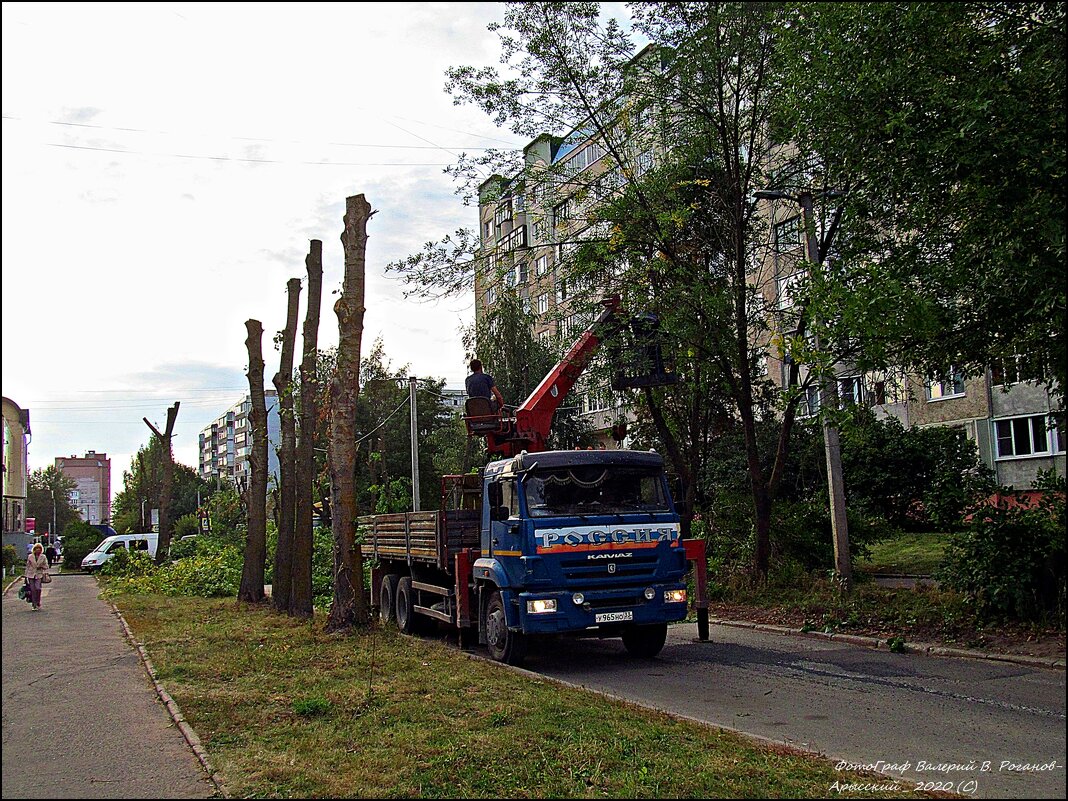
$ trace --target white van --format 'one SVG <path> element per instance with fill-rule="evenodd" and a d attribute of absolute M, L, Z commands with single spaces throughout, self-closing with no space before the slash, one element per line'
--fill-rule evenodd
<path fill-rule="evenodd" d="M 158 537 L 158 533 L 143 533 L 139 534 L 129 534 L 115 535 L 107 537 L 81 561 L 81 568 L 90 573 L 98 569 L 106 562 L 120 549 L 126 549 L 130 551 L 147 551 L 152 558 L 156 556 Z"/>

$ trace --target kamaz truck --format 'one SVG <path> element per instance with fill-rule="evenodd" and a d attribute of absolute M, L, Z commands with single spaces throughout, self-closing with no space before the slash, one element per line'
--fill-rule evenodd
<path fill-rule="evenodd" d="M 521 662 L 532 639 L 549 635 L 620 637 L 630 654 L 651 659 L 665 644 L 668 624 L 686 618 L 688 561 L 694 561 L 699 638 L 708 639 L 704 542 L 682 540 L 662 457 L 651 451 L 611 450 L 545 451 L 553 413 L 592 357 L 607 326 L 616 320 L 619 302 L 614 299 L 525 402 L 510 413 L 469 399 L 465 417 L 470 435 L 486 437 L 488 451 L 501 457 L 475 474 L 444 477 L 440 510 L 367 516 L 359 519 L 363 556 L 373 561 L 371 590 L 383 621 L 394 621 L 405 633 L 417 633 L 436 621 L 458 627 L 461 645 L 485 644 L 494 659 L 511 664 Z"/>

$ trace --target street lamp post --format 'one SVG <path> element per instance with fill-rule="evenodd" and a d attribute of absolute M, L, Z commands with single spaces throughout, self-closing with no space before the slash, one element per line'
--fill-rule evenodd
<path fill-rule="evenodd" d="M 55 492 L 54 488 L 50 488 L 52 499 L 52 525 L 50 533 L 51 535 L 50 539 L 53 544 L 56 540 L 56 521 L 57 517 L 56 512 L 56 505 Z"/>
<path fill-rule="evenodd" d="M 849 550 L 849 540 L 841 457 L 839 430 L 828 415 L 824 413 L 822 423 L 828 479 L 829 500 L 836 571 L 841 580 L 848 586 L 852 584 L 852 569 Z M 820 249 L 816 236 L 812 192 L 804 189 L 795 196 L 780 190 L 759 190 L 754 195 L 760 199 L 786 199 L 796 201 L 802 208 L 802 222 L 805 232 L 805 250 L 810 272 L 821 268 L 822 264 Z M 838 407 L 838 394 L 835 376 L 822 375 L 820 380 L 821 388 L 821 404 L 832 410 Z M 814 344 L 817 351 L 821 350 L 821 342 L 817 332 Z M 826 193 L 833 197 L 838 193 L 832 192 Z M 830 235 L 824 245 L 825 249 L 830 240 Z M 832 225 L 831 237 L 836 226 Z"/>

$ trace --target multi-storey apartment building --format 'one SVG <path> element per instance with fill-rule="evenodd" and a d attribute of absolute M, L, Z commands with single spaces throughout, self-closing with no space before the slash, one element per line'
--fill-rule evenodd
<path fill-rule="evenodd" d="M 111 501 L 111 462 L 106 453 L 99 453 L 90 449 L 84 456 L 57 457 L 54 464 L 57 469 L 75 482 L 75 487 L 71 492 L 71 506 L 78 511 L 83 521 L 92 524 L 108 523 L 110 519 Z"/>
<path fill-rule="evenodd" d="M 534 334 L 542 339 L 570 342 L 586 325 L 572 303 L 577 287 L 569 286 L 568 272 L 560 267 L 584 239 L 608 237 L 594 221 L 592 210 L 625 182 L 621 167 L 607 156 L 599 141 L 580 131 L 563 138 L 543 134 L 524 147 L 524 173 L 512 177 L 492 176 L 479 187 L 480 268 L 475 277 L 476 315 L 486 314 L 506 288 L 517 292 L 524 309 L 534 314 Z M 951 425 L 963 428 L 1000 483 L 1021 489 L 1031 487 L 1040 470 L 1065 471 L 1064 431 L 1053 420 L 1060 413 L 1046 385 L 1036 382 L 1022 363 L 988 369 L 984 376 L 970 380 L 926 380 L 921 377 L 889 374 L 858 374 L 847 366 L 837 368 L 837 394 L 842 404 L 863 403 L 875 408 L 877 415 L 896 415 L 905 425 Z M 757 370 L 780 388 L 789 384 L 789 365 L 772 342 L 796 330 L 793 290 L 804 277 L 804 227 L 800 208 L 795 201 L 768 206 L 769 235 L 763 257 L 754 260 L 748 279 L 770 328 L 754 334 L 753 349 L 764 352 Z M 577 402 L 601 440 L 608 442 L 611 423 L 628 412 L 620 404 L 623 396 L 587 380 L 576 388 Z M 639 109 L 632 109 L 624 127 L 632 133 L 626 150 L 627 169 L 636 178 L 655 165 L 660 152 Z M 818 412 L 821 390 L 802 367 L 799 374 L 800 416 L 811 416 Z M 523 175 L 552 174 L 549 180 L 526 181 Z M 636 60 L 652 52 L 648 47 Z"/>
<path fill-rule="evenodd" d="M 3 492 L 3 545 L 14 545 L 18 554 L 25 554 L 27 542 L 31 539 L 25 530 L 25 517 L 28 483 L 27 444 L 31 433 L 29 410 L 22 409 L 8 397 L 2 397 L 3 432 L 3 468 L 2 472 Z"/>
<path fill-rule="evenodd" d="M 253 435 L 249 416 L 251 412 L 251 398 L 247 394 L 244 399 L 234 405 L 199 433 L 199 476 L 205 480 L 219 484 L 224 481 L 236 486 L 246 485 L 251 476 L 250 455 Z M 277 482 L 279 475 L 277 449 L 280 439 L 280 422 L 276 390 L 264 389 L 267 411 L 268 459 L 268 472 Z"/>

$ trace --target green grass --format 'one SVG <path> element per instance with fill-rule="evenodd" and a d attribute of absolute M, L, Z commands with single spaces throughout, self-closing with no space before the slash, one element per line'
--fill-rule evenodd
<path fill-rule="evenodd" d="M 201 738 L 229 793 L 236 797 L 522 798 L 633 797 L 826 797 L 833 782 L 863 781 L 857 774 L 835 771 L 828 761 L 782 748 L 771 748 L 737 735 L 513 673 L 495 664 L 475 660 L 437 642 L 404 637 L 393 630 L 370 629 L 350 635 L 326 635 L 320 618 L 308 624 L 230 600 L 126 595 L 114 599 L 152 659 L 161 680 Z M 914 795 L 902 786 L 899 796 Z"/>
<path fill-rule="evenodd" d="M 943 556 L 949 535 L 942 533 L 904 533 L 893 539 L 879 542 L 871 546 L 871 553 L 868 559 L 858 564 L 858 568 L 866 572 L 889 573 L 899 573 L 913 575 L 932 575 L 936 570 Z"/>

